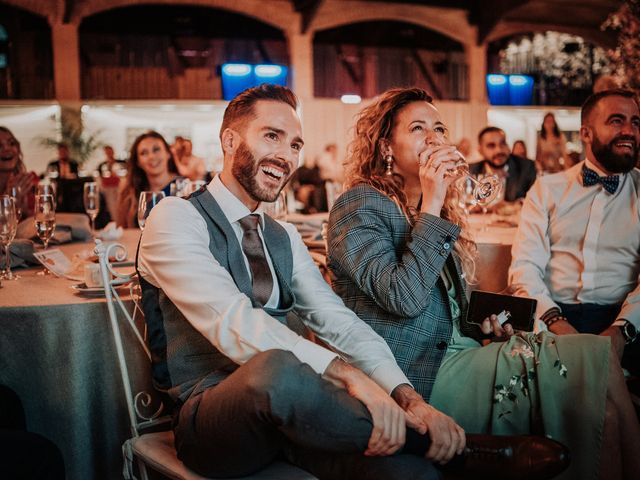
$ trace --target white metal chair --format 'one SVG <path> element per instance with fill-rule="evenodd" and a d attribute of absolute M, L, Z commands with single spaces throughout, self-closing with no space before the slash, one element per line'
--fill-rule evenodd
<path fill-rule="evenodd" d="M 95 253 L 98 255 L 102 280 L 104 284 L 110 323 L 114 340 L 122 383 L 125 394 L 131 432 L 131 438 L 125 441 L 122 448 L 124 460 L 123 475 L 126 480 L 135 479 L 134 462 L 138 467 L 139 475 L 142 480 L 148 480 L 147 467 L 171 479 L 182 480 L 206 480 L 205 478 L 191 471 L 178 459 L 174 446 L 174 436 L 171 430 L 152 433 L 141 433 L 151 428 L 170 424 L 170 418 L 164 414 L 162 405 L 148 416 L 141 410 L 151 407 L 151 396 L 147 391 L 133 395 L 118 318 L 118 311 L 132 329 L 138 342 L 151 362 L 151 355 L 144 338 L 136 324 L 136 317 L 142 315 L 133 285 L 137 285 L 135 272 L 124 274 L 114 269 L 114 266 L 133 266 L 132 262 L 123 262 L 127 257 L 127 251 L 123 245 L 115 243 L 108 244 L 96 239 Z M 317 478 L 305 471 L 284 462 L 276 462 L 261 471 L 244 479 L 249 480 L 313 480 Z M 132 282 L 130 288 L 134 302 L 133 316 L 115 289 L 127 282 Z M 111 263 L 108 258 L 115 258 L 116 262 Z"/>

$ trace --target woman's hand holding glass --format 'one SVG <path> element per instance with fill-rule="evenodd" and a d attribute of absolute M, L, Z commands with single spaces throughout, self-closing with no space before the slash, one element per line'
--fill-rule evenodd
<path fill-rule="evenodd" d="M 10 255 L 10 245 L 15 237 L 18 223 L 15 206 L 14 198 L 8 195 L 0 195 L 0 244 L 4 248 L 5 258 L 4 267 L 0 273 L 0 277 L 5 280 L 13 280 L 19 278 L 11 272 L 10 266 L 11 262 Z"/>

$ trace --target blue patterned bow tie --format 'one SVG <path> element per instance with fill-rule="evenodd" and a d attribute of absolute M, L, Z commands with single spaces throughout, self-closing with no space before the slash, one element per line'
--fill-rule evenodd
<path fill-rule="evenodd" d="M 619 182 L 619 175 L 603 176 L 599 176 L 596 172 L 589 168 L 584 165 L 582 171 L 583 178 L 583 182 L 585 187 L 596 185 L 597 183 L 601 183 L 606 191 L 611 194 L 615 193 L 617 189 Z"/>

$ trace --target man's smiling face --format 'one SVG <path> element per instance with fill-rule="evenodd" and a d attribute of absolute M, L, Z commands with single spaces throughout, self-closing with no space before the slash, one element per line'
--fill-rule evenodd
<path fill-rule="evenodd" d="M 235 185 L 227 185 L 233 193 L 246 203 L 269 202 L 274 202 L 298 166 L 300 153 L 303 145 L 300 121 L 294 109 L 286 103 L 268 100 L 260 100 L 253 106 L 253 114 L 244 126 L 235 131 L 235 141 L 238 142 L 232 155 L 231 172 Z"/>

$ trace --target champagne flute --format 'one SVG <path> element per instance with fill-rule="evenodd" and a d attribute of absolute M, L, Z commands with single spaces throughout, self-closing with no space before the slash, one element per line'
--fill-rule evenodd
<path fill-rule="evenodd" d="M 10 246 L 16 234 L 17 228 L 17 218 L 14 198 L 8 195 L 0 195 L 0 243 L 4 249 L 5 253 L 5 262 L 4 267 L 0 273 L 0 277 L 6 280 L 15 280 L 19 277 L 11 272 L 10 265 L 11 265 Z"/>
<path fill-rule="evenodd" d="M 164 192 L 144 191 L 140 193 L 139 200 L 137 217 L 139 228 L 144 231 L 144 226 L 147 218 L 149 215 L 152 208 L 161 200 L 165 197 Z"/>
<path fill-rule="evenodd" d="M 471 180 L 470 176 L 464 176 L 458 180 L 458 185 L 460 192 L 460 197 L 459 204 L 463 209 L 467 217 L 470 213 L 470 211 L 477 203 L 474 193 L 475 185 Z"/>
<path fill-rule="evenodd" d="M 286 196 L 284 192 L 281 191 L 275 201 L 268 203 L 263 203 L 263 211 L 274 219 L 286 221 L 287 213 L 288 213 L 287 208 Z"/>
<path fill-rule="evenodd" d="M 100 206 L 100 193 L 98 185 L 96 182 L 86 182 L 83 187 L 83 199 L 85 211 L 90 218 L 91 224 L 91 230 L 92 236 L 95 236 L 95 220 L 99 212 Z"/>
<path fill-rule="evenodd" d="M 17 221 L 19 222 L 21 218 L 22 214 L 22 207 L 21 209 L 22 201 L 22 192 L 20 186 L 16 185 L 11 187 L 10 186 L 8 193 L 14 200 Z"/>
<path fill-rule="evenodd" d="M 52 195 L 46 194 L 42 195 L 37 195 L 35 201 L 35 225 L 37 234 L 44 246 L 43 250 L 47 250 L 49 242 L 55 230 L 55 203 Z"/>
<path fill-rule="evenodd" d="M 56 207 L 56 184 L 48 181 L 44 181 L 39 183 L 36 188 L 36 195 L 51 195 L 53 199 L 54 205 L 54 211 Z"/>

